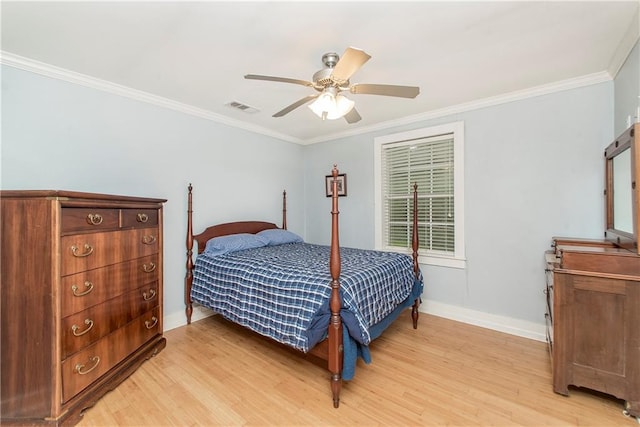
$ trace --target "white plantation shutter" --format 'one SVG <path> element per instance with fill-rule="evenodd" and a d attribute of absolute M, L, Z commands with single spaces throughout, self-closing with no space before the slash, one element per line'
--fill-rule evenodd
<path fill-rule="evenodd" d="M 413 184 L 418 184 L 418 226 L 420 249 L 437 254 L 453 256 L 455 252 L 454 169 L 454 134 L 450 133 L 442 135 L 392 143 L 383 145 L 381 155 L 381 175 L 383 214 L 383 244 L 388 247 L 411 247 L 413 199 Z"/>

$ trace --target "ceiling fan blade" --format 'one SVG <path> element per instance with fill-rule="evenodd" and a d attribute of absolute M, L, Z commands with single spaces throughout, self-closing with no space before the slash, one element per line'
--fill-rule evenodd
<path fill-rule="evenodd" d="M 345 120 L 350 124 L 357 122 L 361 120 L 361 117 L 355 108 L 352 108 L 351 111 L 344 116 Z"/>
<path fill-rule="evenodd" d="M 248 74 L 243 77 L 246 79 L 262 80 L 280 82 L 297 84 L 310 87 L 312 87 L 315 85 L 313 83 L 308 81 L 296 79 L 280 77 L 268 76 L 262 75 Z"/>
<path fill-rule="evenodd" d="M 420 91 L 419 87 L 390 85 L 374 84 L 354 84 L 349 89 L 352 94 L 367 94 L 388 96 L 410 98 L 414 98 L 418 95 Z"/>
<path fill-rule="evenodd" d="M 365 63 L 372 57 L 360 49 L 348 47 L 333 69 L 331 76 L 334 80 L 341 81 L 346 81 Z"/>
<path fill-rule="evenodd" d="M 293 110 L 318 97 L 320 95 L 318 94 L 313 94 L 315 95 L 310 95 L 303 98 L 297 101 L 278 112 L 273 115 L 273 117 L 281 117 L 287 114 Z"/>

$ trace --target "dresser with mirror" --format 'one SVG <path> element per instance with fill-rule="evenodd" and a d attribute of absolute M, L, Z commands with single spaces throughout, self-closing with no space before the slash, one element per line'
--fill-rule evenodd
<path fill-rule="evenodd" d="M 547 334 L 552 363 L 553 391 L 568 397 L 571 388 L 585 388 L 608 394 L 623 401 L 625 414 L 640 417 L 640 253 L 638 247 L 638 236 L 640 213 L 637 183 L 640 176 L 640 155 L 637 136 L 640 124 L 634 124 L 607 147 L 604 154 L 605 178 L 604 204 L 606 221 L 602 240 L 575 238 L 553 237 L 552 249 L 546 253 L 548 278 L 545 292 L 547 296 Z"/>

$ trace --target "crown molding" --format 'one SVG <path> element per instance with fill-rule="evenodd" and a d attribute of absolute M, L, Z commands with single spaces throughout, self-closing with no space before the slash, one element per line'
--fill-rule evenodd
<path fill-rule="evenodd" d="M 186 104 L 121 85 L 44 63 L 4 51 L 0 51 L 0 64 L 9 66 L 41 75 L 95 89 L 109 93 L 181 112 L 187 114 L 256 133 L 293 143 L 301 144 L 301 140 L 292 136 L 276 132 L 266 128 L 253 125 Z"/>

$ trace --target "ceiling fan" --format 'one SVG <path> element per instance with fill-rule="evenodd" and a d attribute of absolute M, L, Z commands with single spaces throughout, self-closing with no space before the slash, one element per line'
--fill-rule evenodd
<path fill-rule="evenodd" d="M 262 80 L 298 84 L 315 89 L 319 93 L 309 95 L 297 101 L 274 114 L 273 117 L 282 117 L 297 108 L 315 99 L 314 103 L 308 107 L 323 119 L 336 119 L 342 117 L 350 124 L 360 121 L 361 117 L 354 107 L 354 102 L 341 94 L 344 90 L 354 94 L 366 94 L 408 98 L 415 98 L 419 93 L 419 87 L 378 84 L 351 84 L 349 80 L 354 73 L 372 57 L 358 48 L 348 47 L 340 58 L 335 52 L 322 55 L 322 61 L 325 67 L 314 74 L 311 81 L 280 77 L 250 74 L 244 75 L 245 79 Z"/>

